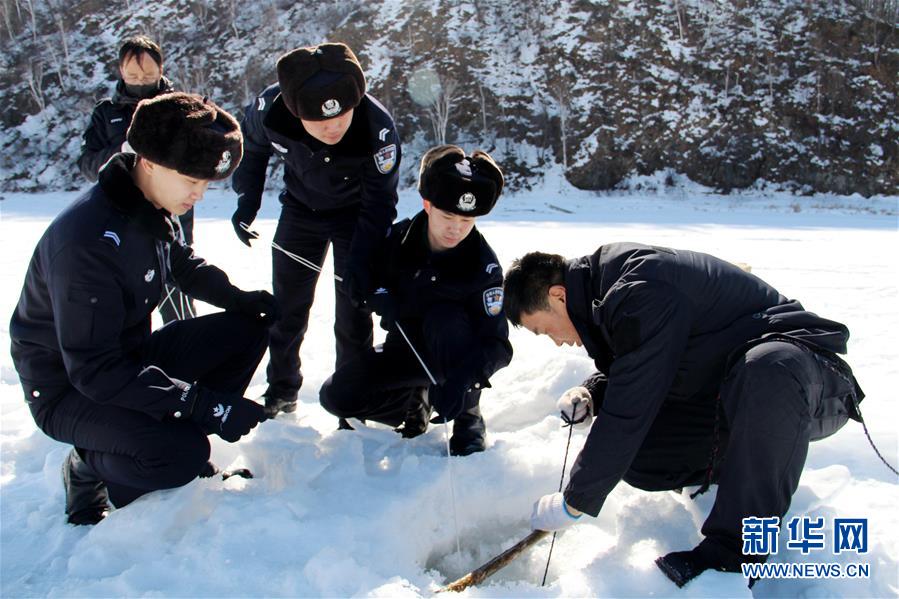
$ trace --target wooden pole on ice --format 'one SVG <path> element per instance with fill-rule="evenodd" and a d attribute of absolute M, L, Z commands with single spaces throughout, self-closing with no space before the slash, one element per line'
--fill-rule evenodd
<path fill-rule="evenodd" d="M 490 576 L 507 565 L 522 553 L 549 534 L 547 531 L 535 530 L 526 537 L 485 564 L 453 582 L 438 590 L 437 593 L 446 592 L 459 592 L 473 585 L 477 585 Z"/>

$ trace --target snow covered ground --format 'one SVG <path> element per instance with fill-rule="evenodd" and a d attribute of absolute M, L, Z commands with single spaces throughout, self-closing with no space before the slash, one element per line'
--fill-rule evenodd
<path fill-rule="evenodd" d="M 591 371 L 591 360 L 578 348 L 561 349 L 523 330 L 512 331 L 515 356 L 511 365 L 497 374 L 481 400 L 490 436 L 486 453 L 447 460 L 442 426 L 408 442 L 384 427 L 344 433 L 318 405 L 317 392 L 333 366 L 333 285 L 321 283 L 303 353 L 305 381 L 298 413 L 265 423 L 234 446 L 212 436 L 213 460 L 221 467 L 249 466 L 256 479 L 198 480 L 180 489 L 150 494 L 91 529 L 64 525 L 60 464 L 68 449 L 37 431 L 25 406 L 8 350 L 8 323 L 33 246 L 51 219 L 75 194 L 7 195 L 2 202 L 0 293 L 0 452 L 0 594 L 4 596 L 429 596 L 443 584 L 477 566 L 529 533 L 527 519 L 534 499 L 557 488 L 566 438 L 555 413 L 555 398 Z M 871 434 L 889 461 L 897 463 L 899 408 L 894 387 L 899 379 L 899 319 L 897 198 L 796 197 L 763 190 L 722 197 L 688 186 L 662 194 L 651 190 L 600 196 L 556 186 L 504 198 L 496 212 L 478 224 L 505 264 L 535 248 L 575 256 L 591 253 L 603 242 L 630 240 L 704 251 L 751 265 L 754 272 L 820 315 L 847 323 L 852 331 L 849 360 L 868 396 L 862 406 Z M 547 540 L 468 595 L 473 596 L 615 596 L 742 597 L 751 595 L 740 575 L 707 572 L 679 592 L 652 564 L 656 555 L 692 547 L 699 539 L 698 528 L 711 506 L 714 490 L 695 501 L 669 493 L 644 493 L 622 484 L 613 492 L 599 518 L 586 520 L 557 538 L 546 588 L 539 587 L 549 545 Z M 868 518 L 870 552 L 863 556 L 812 552 L 807 558 L 782 546 L 774 561 L 869 562 L 869 579 L 762 581 L 753 589 L 756 596 L 823 597 L 885 597 L 899 594 L 899 487 L 868 445 L 860 425 L 851 421 L 839 434 L 813 445 L 789 515 L 836 517 Z M 264 247 L 244 248 L 231 231 L 232 194 L 212 189 L 197 211 L 196 252 L 225 269 L 235 283 L 247 289 L 270 287 L 269 252 Z M 274 234 L 278 201 L 269 195 L 256 226 L 266 240 Z M 409 215 L 418 207 L 415 193 L 403 193 L 399 215 Z M 457 554 L 450 482 L 457 502 L 462 552 Z M 264 390 L 264 361 L 247 394 L 255 398 Z M 583 444 L 583 432 L 573 435 L 573 452 Z"/>

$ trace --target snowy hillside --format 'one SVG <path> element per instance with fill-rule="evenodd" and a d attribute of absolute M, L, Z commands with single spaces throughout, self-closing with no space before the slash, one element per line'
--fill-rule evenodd
<path fill-rule="evenodd" d="M 290 48 L 329 40 L 347 42 L 358 52 L 373 92 L 395 115 L 406 148 L 405 185 L 411 183 L 417 155 L 437 140 L 487 148 L 508 169 L 511 189 L 539 186 L 545 173 L 561 169 L 572 184 L 580 189 L 611 189 L 633 174 L 647 175 L 667 168 L 720 190 L 740 189 L 762 179 L 804 192 L 829 191 L 846 194 L 895 194 L 899 190 L 897 94 L 899 55 L 896 0 L 770 1 L 674 0 L 523 1 L 403 0 L 313 2 L 212 0 L 4 0 L 0 6 L 0 123 L 0 191 L 74 189 L 82 184 L 73 163 L 95 99 L 109 95 L 115 78 L 115 57 L 120 38 L 135 33 L 147 33 L 161 42 L 167 57 L 167 73 L 181 88 L 206 94 L 236 112 L 275 77 L 275 58 Z"/>
<path fill-rule="evenodd" d="M 64 525 L 60 466 L 67 449 L 35 430 L 7 350 L 0 355 L 0 596 L 113 596 L 235 597 L 240 596 L 429 596 L 442 585 L 490 558 L 528 533 L 527 519 L 534 499 L 557 489 L 567 433 L 559 428 L 554 399 L 589 373 L 592 363 L 579 348 L 560 348 L 523 330 L 513 331 L 514 360 L 496 375 L 481 400 L 490 436 L 486 453 L 447 460 L 442 426 L 408 442 L 386 428 L 336 432 L 336 421 L 317 405 L 317 391 L 333 366 L 333 286 L 321 283 L 303 353 L 306 379 L 297 413 L 264 423 L 235 446 L 212 437 L 213 459 L 222 468 L 247 466 L 256 479 L 197 480 L 180 489 L 148 495 L 89 529 Z M 593 195 L 563 185 L 508 197 L 479 226 L 506 266 L 516 257 L 535 248 L 582 256 L 605 242 L 629 240 L 707 251 L 730 260 L 750 263 L 754 272 L 813 311 L 848 324 L 852 332 L 849 360 L 868 396 L 861 406 L 873 437 L 889 461 L 897 463 L 899 409 L 895 391 L 899 368 L 897 197 L 874 199 L 871 213 L 851 208 L 860 199 L 829 196 L 799 198 L 770 192 L 721 197 L 696 188 L 666 195 Z M 544 542 L 468 595 L 474 597 L 612 596 L 747 597 L 751 594 L 741 576 L 709 571 L 680 591 L 655 568 L 653 558 L 668 551 L 691 548 L 698 540 L 698 527 L 710 509 L 715 489 L 693 502 L 683 495 L 641 492 L 620 484 L 597 519 L 589 518 L 557 538 L 546 588 L 539 588 L 549 543 Z M 868 446 L 860 425 L 851 422 L 835 436 L 811 446 L 806 467 L 789 515 L 868 518 L 871 574 L 868 579 L 762 581 L 753 590 L 756 597 L 896 597 L 899 592 L 899 487 Z M 0 346 L 9 347 L 8 323 L 33 246 L 51 219 L 75 194 L 7 194 L 0 223 Z M 264 247 L 246 248 L 234 237 L 229 220 L 234 197 L 218 188 L 197 208 L 196 252 L 225 269 L 245 289 L 270 286 L 269 253 Z M 266 240 L 273 235 L 278 202 L 268 195 L 256 225 Z M 846 556 L 808 556 L 782 549 L 775 561 L 846 561 Z M 461 531 L 461 554 L 457 554 L 450 485 L 453 480 Z M 254 397 L 264 391 L 264 361 L 248 392 Z M 401 199 L 400 216 L 416 210 L 417 198 L 407 193 Z M 583 431 L 573 438 L 574 451 L 584 443 Z"/>

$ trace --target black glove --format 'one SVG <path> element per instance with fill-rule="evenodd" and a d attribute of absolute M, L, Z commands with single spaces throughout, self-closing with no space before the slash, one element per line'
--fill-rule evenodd
<path fill-rule="evenodd" d="M 366 302 L 370 309 L 381 317 L 380 324 L 381 328 L 389 332 L 394 326 L 396 322 L 398 313 L 398 302 L 388 289 L 382 287 L 378 289 L 370 296 Z"/>
<path fill-rule="evenodd" d="M 194 384 L 188 392 L 186 401 L 190 406 L 190 418 L 194 421 L 208 434 L 215 434 L 229 442 L 235 442 L 248 433 L 258 424 L 267 419 L 262 405 L 243 397 L 239 394 L 217 392 Z"/>
<path fill-rule="evenodd" d="M 258 238 L 258 232 L 244 230 L 241 226 L 242 223 L 249 227 L 256 218 L 257 211 L 247 206 L 238 205 L 237 209 L 232 216 L 231 221 L 236 234 L 242 243 L 249 247 L 251 247 L 250 240 Z"/>
<path fill-rule="evenodd" d="M 472 383 L 466 378 L 458 377 L 451 377 L 441 384 L 430 386 L 428 396 L 429 402 L 439 415 L 433 422 L 452 421 L 471 406 L 468 400 L 470 396 L 469 392 Z"/>
<path fill-rule="evenodd" d="M 263 290 L 255 291 L 246 291 L 238 290 L 230 301 L 225 307 L 226 311 L 238 312 L 252 317 L 258 321 L 268 326 L 272 325 L 276 321 L 280 318 L 280 310 L 277 302 L 273 295 L 268 292 Z"/>
<path fill-rule="evenodd" d="M 365 304 L 365 299 L 370 291 L 370 274 L 368 268 L 352 267 L 347 269 L 344 275 L 343 285 L 352 306 L 357 309 Z"/>

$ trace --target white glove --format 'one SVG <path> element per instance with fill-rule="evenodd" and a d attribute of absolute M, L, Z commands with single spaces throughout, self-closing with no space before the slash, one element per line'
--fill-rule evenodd
<path fill-rule="evenodd" d="M 556 531 L 566 528 L 577 522 L 581 515 L 575 516 L 571 515 L 565 505 L 563 493 L 558 492 L 541 497 L 534 505 L 530 521 L 532 530 Z"/>
<path fill-rule="evenodd" d="M 567 390 L 560 398 L 557 403 L 562 419 L 565 423 L 578 428 L 589 428 L 593 420 L 593 412 L 592 399 L 589 391 L 586 387 L 578 386 Z"/>
<path fill-rule="evenodd" d="M 128 141 L 127 140 L 122 143 L 122 144 L 120 148 L 120 152 L 129 153 L 135 153 L 132 147 Z"/>

